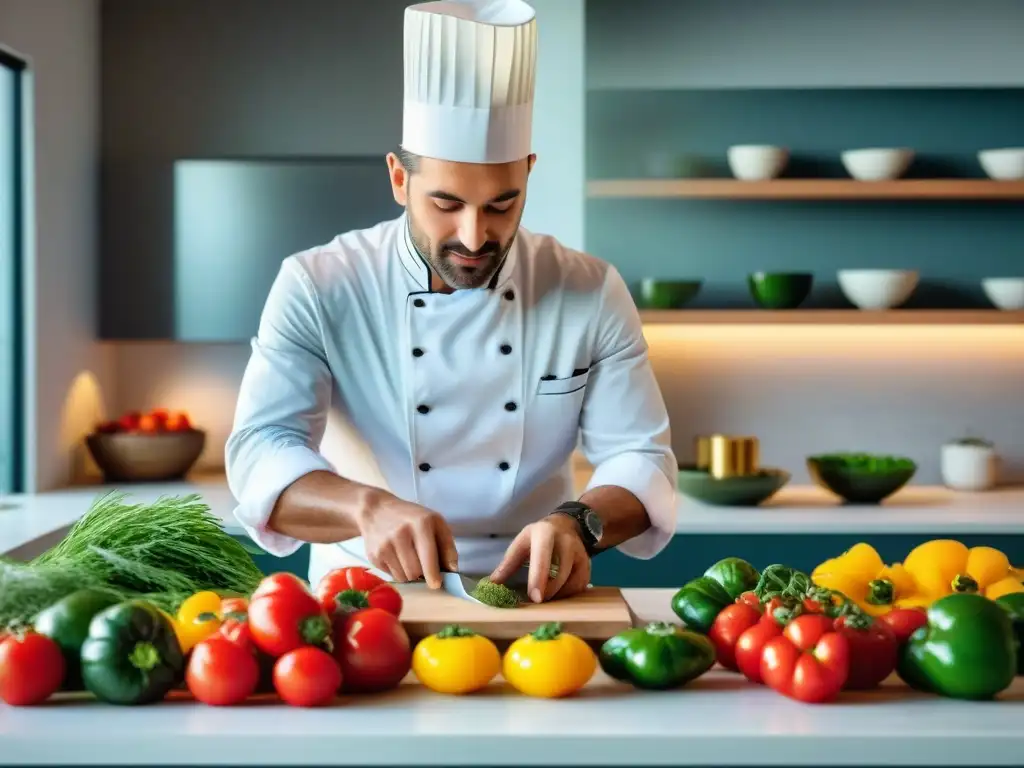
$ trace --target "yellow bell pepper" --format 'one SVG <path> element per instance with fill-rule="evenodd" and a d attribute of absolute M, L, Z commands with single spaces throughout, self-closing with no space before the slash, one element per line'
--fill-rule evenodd
<path fill-rule="evenodd" d="M 917 587 L 914 603 L 927 605 L 942 597 L 957 592 L 979 593 L 991 599 L 1014 592 L 1024 592 L 1024 586 L 1016 576 L 1007 556 L 997 549 L 981 546 L 970 548 L 958 541 L 941 539 L 923 543 L 910 552 L 902 564 L 911 575 Z"/>
<path fill-rule="evenodd" d="M 879 616 L 889 612 L 899 601 L 912 595 L 916 591 L 914 581 L 901 564 L 887 566 L 873 547 L 865 543 L 858 543 L 838 557 L 826 560 L 814 569 L 810 578 L 815 585 L 843 594 L 866 613 L 872 616 Z"/>
<path fill-rule="evenodd" d="M 471 693 L 486 687 L 501 669 L 501 655 L 494 643 L 487 638 L 459 625 L 451 625 L 432 635 L 424 638 L 418 642 L 413 652 L 412 671 L 422 684 L 436 692 L 455 695 Z"/>
<path fill-rule="evenodd" d="M 570 695 L 583 688 L 595 673 L 598 663 L 596 655 L 589 645 L 578 636 L 563 632 L 559 623 L 541 625 L 535 632 L 519 638 L 510 645 L 503 659 L 503 676 L 515 688 L 522 693 L 535 697 L 556 698 Z"/>
<path fill-rule="evenodd" d="M 222 625 L 221 610 L 221 597 L 213 591 L 201 591 L 187 598 L 179 607 L 175 621 L 175 631 L 183 652 L 187 654 L 200 642 L 218 631 Z"/>

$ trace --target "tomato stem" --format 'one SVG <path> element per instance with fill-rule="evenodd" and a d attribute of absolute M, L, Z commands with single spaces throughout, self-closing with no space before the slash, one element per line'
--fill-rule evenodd
<path fill-rule="evenodd" d="M 457 624 L 453 624 L 445 627 L 437 633 L 437 637 L 443 639 L 475 636 L 477 633 L 471 629 Z"/>
<path fill-rule="evenodd" d="M 148 642 L 138 642 L 134 647 L 128 659 L 132 666 L 143 671 L 150 671 L 160 663 L 160 654 L 153 644 Z"/>
<path fill-rule="evenodd" d="M 315 614 L 302 618 L 299 623 L 299 629 L 300 635 L 305 642 L 311 645 L 317 646 L 322 644 L 330 638 L 331 624 L 323 615 Z"/>
<path fill-rule="evenodd" d="M 335 598 L 336 605 L 342 610 L 348 612 L 369 608 L 370 604 L 368 599 L 368 595 L 365 591 L 352 589 L 347 589 L 338 593 Z"/>
<path fill-rule="evenodd" d="M 552 640 L 557 638 L 561 633 L 561 622 L 550 622 L 542 625 L 531 634 L 536 640 Z"/>

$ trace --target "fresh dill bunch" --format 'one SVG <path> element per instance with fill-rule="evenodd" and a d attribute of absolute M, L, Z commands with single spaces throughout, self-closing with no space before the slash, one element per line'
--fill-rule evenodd
<path fill-rule="evenodd" d="M 517 608 L 521 602 L 519 595 L 511 588 L 503 584 L 495 583 L 485 578 L 480 580 L 471 594 L 472 597 L 489 606 L 497 608 Z"/>

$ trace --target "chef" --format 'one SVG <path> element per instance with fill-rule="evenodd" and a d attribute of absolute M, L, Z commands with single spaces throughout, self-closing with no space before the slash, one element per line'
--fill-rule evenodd
<path fill-rule="evenodd" d="M 670 542 L 676 523 L 675 472 L 667 412 L 651 367 L 638 313 L 622 278 L 612 265 L 520 227 L 532 167 L 531 132 L 537 49 L 535 10 L 521 0 L 462 0 L 414 4 L 405 12 L 404 113 L 401 147 L 386 158 L 395 200 L 405 208 L 401 216 L 285 258 L 267 299 L 240 389 L 233 429 L 226 446 L 226 468 L 239 522 L 266 552 L 285 557 L 311 541 L 310 583 L 342 565 L 366 565 L 393 581 L 423 580 L 436 589 L 445 569 L 504 581 L 526 569 L 528 594 L 535 602 L 570 595 L 588 587 L 592 556 L 611 547 L 635 558 L 651 559 Z M 585 492 L 576 499 L 570 457 L 578 446 L 595 468 Z M 359 442 L 327 454 L 327 423 L 338 423 Z M 358 479 L 366 455 L 378 470 L 376 483 Z"/>

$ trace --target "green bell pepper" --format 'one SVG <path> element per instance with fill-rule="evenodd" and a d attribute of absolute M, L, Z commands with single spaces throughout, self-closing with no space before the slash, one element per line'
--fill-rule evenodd
<path fill-rule="evenodd" d="M 701 576 L 685 584 L 674 596 L 671 603 L 672 610 L 685 624 L 690 629 L 705 634 L 709 632 L 713 623 L 719 612 L 734 601 L 722 585 L 714 579 L 706 576 Z"/>
<path fill-rule="evenodd" d="M 86 688 L 100 700 L 114 704 L 145 704 L 161 700 L 179 681 L 184 669 L 184 657 L 173 628 L 166 617 L 154 606 L 139 599 L 114 605 L 95 615 L 90 624 L 88 636 L 81 649 L 82 676 Z"/>
<path fill-rule="evenodd" d="M 760 574 L 756 568 L 748 562 L 740 558 L 730 557 L 719 561 L 707 569 L 703 575 L 714 580 L 720 584 L 734 601 L 744 592 L 752 590 L 756 587 L 760 579 Z"/>
<path fill-rule="evenodd" d="M 1017 592 L 1003 595 L 996 599 L 996 603 L 1007 611 L 1013 624 L 1017 648 L 1017 675 L 1024 675 L 1024 592 Z"/>
<path fill-rule="evenodd" d="M 897 667 L 898 676 L 912 688 L 952 698 L 976 700 L 990 699 L 1010 686 L 1017 672 L 1016 638 L 1009 613 L 996 602 L 976 593 L 953 593 L 933 602 L 927 612 L 927 623 L 914 632 L 903 646 Z"/>
<path fill-rule="evenodd" d="M 645 627 L 626 630 L 612 637 L 603 644 L 599 653 L 599 660 L 602 670 L 612 678 L 629 683 L 640 689 L 662 690 L 680 687 L 698 678 L 712 667 L 716 659 L 715 646 L 708 637 L 665 622 L 652 622 Z"/>
<path fill-rule="evenodd" d="M 87 637 L 91 620 L 98 612 L 115 604 L 118 600 L 108 593 L 91 589 L 83 589 L 74 592 L 45 609 L 35 616 L 32 622 L 35 632 L 47 636 L 58 644 L 64 656 L 66 673 L 61 689 L 65 691 L 83 691 L 80 664 L 81 648 Z"/>

